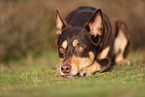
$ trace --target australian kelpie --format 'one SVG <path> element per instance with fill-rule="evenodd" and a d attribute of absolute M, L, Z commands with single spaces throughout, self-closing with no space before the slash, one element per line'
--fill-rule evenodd
<path fill-rule="evenodd" d="M 110 21 L 106 13 L 101 10 L 94 7 L 88 6 L 80 6 L 69 13 L 65 19 L 63 19 L 58 8 L 56 11 L 56 23 L 57 29 L 56 33 L 57 37 L 57 42 L 60 61 L 59 66 L 58 64 L 56 76 L 66 76 L 77 75 L 77 74 L 83 77 L 84 76 L 89 76 L 97 71 L 101 71 L 106 70 L 112 65 L 110 64 L 126 64 L 130 62 L 127 60 L 127 56 L 131 46 L 131 36 L 129 31 L 126 25 L 123 21 L 119 20 L 114 20 Z"/>

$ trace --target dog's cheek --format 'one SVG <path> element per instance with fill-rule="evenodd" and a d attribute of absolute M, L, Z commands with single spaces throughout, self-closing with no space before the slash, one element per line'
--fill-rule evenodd
<path fill-rule="evenodd" d="M 79 70 L 83 70 L 82 69 L 87 67 L 91 65 L 92 65 L 93 61 L 94 63 L 94 58 L 95 56 L 93 52 L 91 51 L 87 54 L 90 56 L 86 58 L 82 58 L 80 59 Z"/>
<path fill-rule="evenodd" d="M 63 59 L 62 58 L 64 57 L 62 53 L 59 52 L 59 58 Z"/>
<path fill-rule="evenodd" d="M 86 58 L 82 57 L 78 57 L 72 56 L 72 61 L 71 62 L 73 69 L 72 67 L 72 72 L 74 72 L 75 71 L 76 73 L 75 67 L 76 69 L 77 67 L 77 72 L 78 72 L 84 68 L 85 68 L 91 65 L 94 61 L 94 53 L 90 51 L 89 53 L 89 57 Z"/>
<path fill-rule="evenodd" d="M 79 68 L 78 63 L 79 65 L 79 60 L 73 55 L 71 59 L 71 67 L 72 67 L 71 71 L 71 75 L 75 75 L 79 72 Z"/>
<path fill-rule="evenodd" d="M 75 75 L 79 72 L 79 68 L 77 64 L 73 64 L 71 65 L 72 67 L 70 74 L 71 75 Z"/>

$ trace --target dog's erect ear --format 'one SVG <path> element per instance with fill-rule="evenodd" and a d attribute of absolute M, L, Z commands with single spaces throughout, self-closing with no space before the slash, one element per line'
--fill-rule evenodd
<path fill-rule="evenodd" d="M 58 30 L 56 32 L 57 36 L 58 35 L 62 34 L 62 30 L 66 25 L 67 27 L 67 22 L 66 21 L 62 19 L 59 9 L 56 9 L 56 26 Z"/>
<path fill-rule="evenodd" d="M 101 35 L 102 34 L 103 24 L 103 17 L 102 10 L 101 9 L 97 9 L 94 13 L 91 19 L 85 24 L 85 28 L 89 31 L 90 35 L 94 36 L 95 38 L 97 35 Z"/>

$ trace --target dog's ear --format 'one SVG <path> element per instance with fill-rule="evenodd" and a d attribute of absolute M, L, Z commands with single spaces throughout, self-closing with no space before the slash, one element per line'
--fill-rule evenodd
<path fill-rule="evenodd" d="M 85 28 L 89 31 L 90 35 L 91 35 L 95 37 L 98 35 L 101 35 L 102 34 L 103 26 L 103 17 L 102 10 L 101 9 L 97 9 L 94 13 L 91 19 L 85 24 Z"/>
<path fill-rule="evenodd" d="M 56 25 L 57 29 L 56 34 L 56 44 L 58 45 L 59 38 L 62 33 L 62 29 L 66 27 L 67 26 L 67 22 L 66 21 L 62 19 L 59 9 L 56 9 Z"/>
<path fill-rule="evenodd" d="M 56 9 L 56 25 L 57 29 L 56 34 L 58 35 L 62 34 L 62 29 L 67 26 L 67 22 L 66 21 L 62 19 L 59 9 Z"/>

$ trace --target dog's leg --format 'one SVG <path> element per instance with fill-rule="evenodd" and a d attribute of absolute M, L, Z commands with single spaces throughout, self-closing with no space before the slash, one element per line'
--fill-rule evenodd
<path fill-rule="evenodd" d="M 130 65 L 131 63 L 127 58 L 127 56 L 131 48 L 131 41 L 129 41 L 125 49 L 124 54 L 125 64 Z"/>
<path fill-rule="evenodd" d="M 114 59 L 115 63 L 116 64 L 120 64 L 118 65 L 123 64 L 129 64 L 131 63 L 127 60 L 126 56 L 125 58 L 124 55 L 128 42 L 128 41 L 125 36 L 123 32 L 121 31 L 123 30 L 119 30 L 118 36 L 115 38 L 114 48 L 114 52 L 116 56 L 115 57 L 115 61 Z"/>
<path fill-rule="evenodd" d="M 106 70 L 110 67 L 111 63 L 110 59 L 108 58 L 106 58 L 99 61 L 96 61 L 90 66 L 84 69 L 79 72 L 80 76 L 82 77 L 87 76 L 85 77 L 89 76 L 93 73 L 97 72 L 98 71 L 102 71 Z"/>
<path fill-rule="evenodd" d="M 130 63 L 127 58 L 127 56 L 130 50 L 131 46 L 131 35 L 129 30 L 125 22 L 124 22 L 120 20 L 116 19 L 111 21 L 113 29 L 115 33 L 115 37 L 114 44 L 113 53 L 114 57 L 113 60 L 115 63 L 116 64 L 127 64 L 129 65 Z"/>

